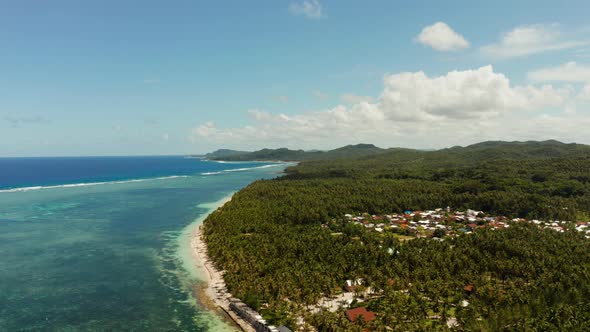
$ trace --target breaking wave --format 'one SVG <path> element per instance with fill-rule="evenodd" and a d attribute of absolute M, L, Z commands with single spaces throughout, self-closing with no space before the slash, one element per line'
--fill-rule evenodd
<path fill-rule="evenodd" d="M 0 193 L 13 192 L 23 192 L 36 190 L 49 189 L 66 188 L 81 187 L 102 185 L 131 183 L 142 182 L 157 180 L 163 180 L 179 178 L 183 178 L 190 177 L 187 175 L 176 175 L 172 176 L 168 176 L 162 177 L 141 179 L 121 180 L 114 181 L 94 182 L 82 183 L 66 184 L 58 185 L 38 186 L 22 187 L 18 188 L 0 189 Z"/>
<path fill-rule="evenodd" d="M 277 164 L 272 164 L 260 166 L 251 167 L 247 168 L 242 168 L 230 169 L 213 172 L 209 172 L 201 173 L 201 175 L 215 175 L 222 174 L 226 172 L 242 172 L 251 170 L 256 169 L 261 169 L 275 167 L 284 165 L 284 163 L 275 163 Z"/>

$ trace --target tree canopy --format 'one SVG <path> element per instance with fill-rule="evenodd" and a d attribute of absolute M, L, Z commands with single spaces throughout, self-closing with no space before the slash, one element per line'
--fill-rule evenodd
<path fill-rule="evenodd" d="M 233 200 L 206 218 L 204 235 L 212 258 L 224 271 L 229 290 L 274 323 L 294 326 L 300 316 L 321 331 L 359 331 L 365 328 L 373 330 L 427 330 L 455 328 L 463 330 L 590 330 L 590 242 L 580 233 L 570 229 L 562 233 L 528 224 L 515 224 L 504 230 L 480 229 L 471 234 L 437 241 L 430 239 L 401 240 L 396 234 L 367 232 L 353 224 L 344 225 L 337 234 L 321 226 L 347 213 L 383 214 L 450 206 L 454 208 L 481 210 L 493 215 L 551 220 L 587 221 L 590 208 L 590 151 L 587 146 L 549 142 L 511 143 L 488 142 L 465 148 L 454 148 L 429 152 L 410 150 L 398 150 L 371 156 L 333 160 L 306 161 L 287 170 L 287 174 L 276 179 L 257 181 L 234 195 Z M 345 280 L 361 278 L 374 294 L 350 306 L 364 306 L 376 313 L 376 319 L 368 323 L 350 323 L 342 310 L 310 312 L 308 305 L 315 305 L 321 299 L 342 293 Z M 472 291 L 464 290 L 470 284 Z"/>

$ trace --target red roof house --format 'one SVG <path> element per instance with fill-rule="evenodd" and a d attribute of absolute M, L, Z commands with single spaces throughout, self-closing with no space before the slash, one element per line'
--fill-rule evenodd
<path fill-rule="evenodd" d="M 362 316 L 365 322 L 369 322 L 375 319 L 375 313 L 370 311 L 368 311 L 363 307 L 347 310 L 346 314 L 348 319 L 352 322 L 354 322 L 360 317 L 358 316 Z"/>

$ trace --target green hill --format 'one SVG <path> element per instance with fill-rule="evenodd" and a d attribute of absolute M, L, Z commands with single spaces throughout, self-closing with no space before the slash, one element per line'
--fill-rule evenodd
<path fill-rule="evenodd" d="M 227 149 L 219 149 L 215 151 L 210 153 L 209 153 L 204 156 L 204 158 L 211 160 L 220 160 L 224 158 L 227 158 L 248 153 L 250 153 L 246 151 L 242 151 Z"/>
<path fill-rule="evenodd" d="M 389 149 L 382 153 L 366 155 L 362 158 L 347 158 L 336 161 L 327 159 L 323 160 L 306 160 L 297 167 L 288 169 L 289 174 L 310 177 L 332 177 L 336 176 L 347 177 L 377 177 L 394 178 L 403 176 L 412 177 L 418 177 L 418 173 L 422 174 L 420 178 L 425 174 L 431 174 L 440 173 L 446 170 L 477 165 L 491 167 L 500 163 L 509 164 L 520 162 L 526 162 L 531 163 L 535 161 L 543 168 L 543 160 L 559 161 L 559 157 L 574 160 L 588 158 L 590 154 L 590 146 L 578 144 L 567 144 L 555 141 L 504 142 L 498 141 L 493 142 L 489 141 L 464 147 L 455 147 L 432 151 L 428 151 L 408 149 Z"/>
<path fill-rule="evenodd" d="M 212 160 L 235 161 L 251 161 L 255 160 L 262 161 L 278 160 L 289 161 L 308 161 L 358 158 L 363 157 L 371 157 L 379 161 L 394 162 L 407 162 L 418 159 L 441 163 L 463 163 L 499 160 L 523 160 L 551 158 L 587 153 L 590 149 L 587 145 L 575 144 L 567 144 L 553 140 L 546 141 L 509 142 L 501 141 L 489 141 L 475 144 L 464 147 L 459 146 L 437 150 L 423 150 L 399 148 L 382 149 L 371 144 L 348 145 L 340 148 L 326 151 L 312 150 L 314 151 L 294 150 L 285 148 L 273 149 L 264 149 L 251 152 L 222 149 L 205 155 L 205 158 Z"/>
<path fill-rule="evenodd" d="M 590 241 L 583 233 L 573 229 L 577 222 L 590 221 L 590 146 L 546 141 L 541 142 L 488 142 L 434 151 L 403 149 L 384 150 L 367 145 L 351 146 L 320 153 L 322 160 L 308 159 L 289 169 L 287 175 L 271 180 L 257 181 L 234 195 L 233 199 L 204 221 L 204 234 L 212 260 L 227 272 L 224 277 L 230 292 L 261 312 L 265 319 L 276 325 L 284 324 L 292 327 L 301 316 L 319 331 L 447 331 L 449 318 L 454 318 L 459 331 L 586 331 L 590 329 Z M 547 221 L 570 220 L 569 227 L 559 232 L 529 223 L 511 223 L 505 230 L 477 229 L 471 234 L 447 236 L 440 242 L 428 237 L 403 242 L 398 236 L 408 230 L 367 231 L 363 225 L 340 223 L 345 213 L 381 215 L 448 207 L 459 210 L 474 209 L 490 216 L 520 217 Z M 367 325 L 349 322 L 343 311 L 310 313 L 308 309 L 321 299 L 341 295 L 345 280 L 359 280 L 379 292 L 351 306 L 364 306 L 376 313 L 376 319 Z M 447 219 L 445 226 L 460 228 L 454 219 Z M 298 151 L 299 158 L 307 153 Z M 464 289 L 470 284 L 469 295 Z M 329 227 L 339 227 L 334 233 Z"/>
<path fill-rule="evenodd" d="M 327 151 L 316 151 L 292 150 L 287 148 L 271 149 L 264 149 L 252 152 L 241 152 L 229 150 L 232 154 L 226 153 L 222 154 L 215 152 L 205 156 L 207 159 L 229 161 L 273 161 L 277 160 L 288 161 L 316 160 L 335 159 L 366 156 L 387 152 L 387 150 L 379 148 L 371 144 L 359 144 L 357 145 L 350 145 L 336 149 Z"/>

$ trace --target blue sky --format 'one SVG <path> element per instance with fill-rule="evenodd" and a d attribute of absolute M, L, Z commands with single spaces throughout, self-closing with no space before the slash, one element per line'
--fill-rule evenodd
<path fill-rule="evenodd" d="M 222 147 L 252 149 L 265 147 L 330 148 L 363 141 L 385 147 L 398 146 L 425 148 L 468 144 L 487 139 L 555 139 L 590 143 L 588 104 L 590 100 L 590 7 L 589 1 L 499 1 L 482 3 L 471 1 L 330 1 L 326 0 L 286 1 L 39 1 L 0 1 L 0 156 L 171 154 L 199 153 Z"/>

